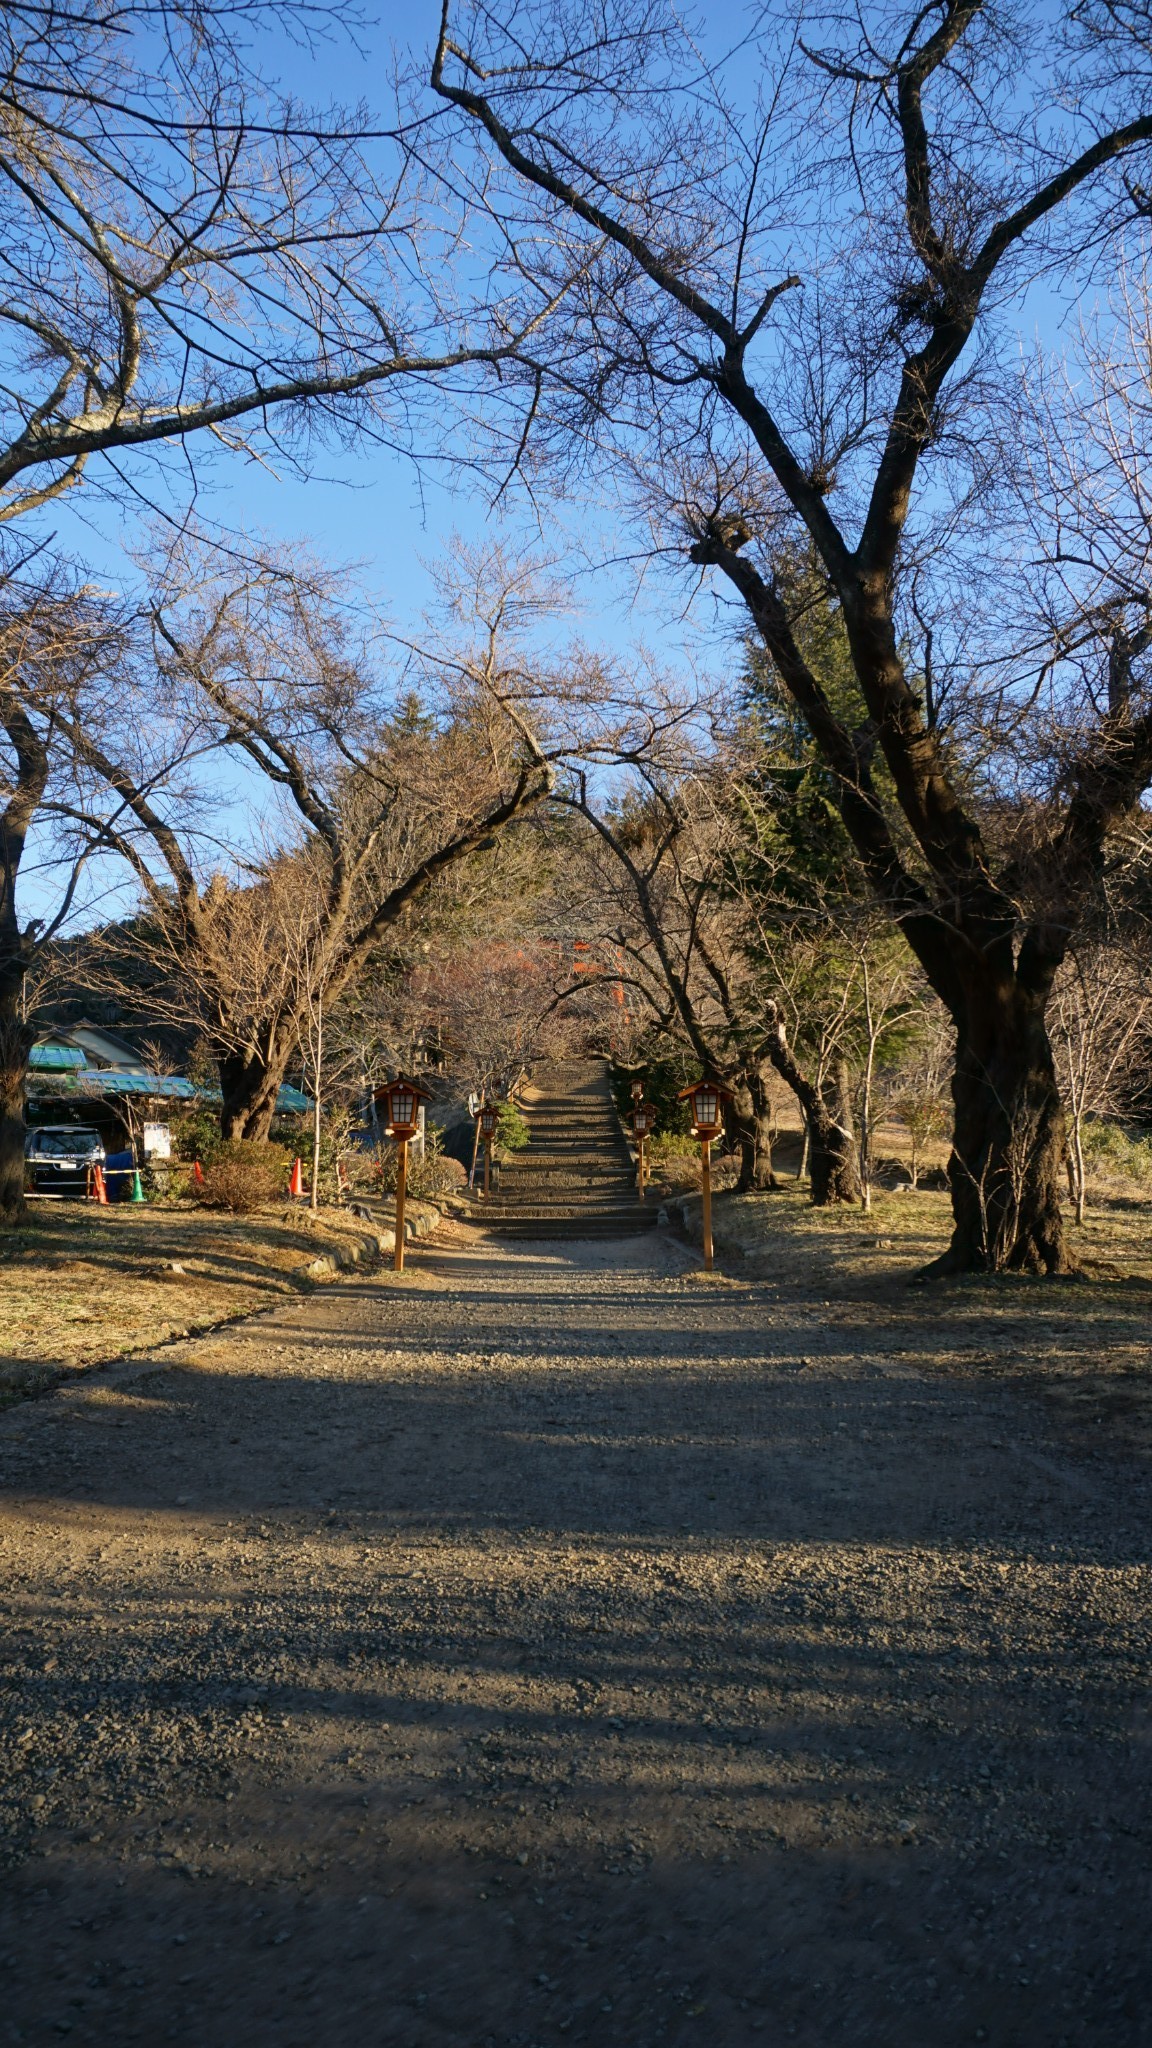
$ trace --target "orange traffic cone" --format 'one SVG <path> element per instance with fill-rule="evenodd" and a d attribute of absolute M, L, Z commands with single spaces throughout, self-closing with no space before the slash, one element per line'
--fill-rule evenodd
<path fill-rule="evenodd" d="M 304 1193 L 301 1158 L 297 1157 L 294 1162 L 290 1179 L 289 1192 L 290 1198 L 302 1198 Z"/>
<path fill-rule="evenodd" d="M 92 1194 L 91 1198 L 99 1204 L 108 1205 L 107 1189 L 102 1165 L 97 1161 L 92 1168 Z"/>
<path fill-rule="evenodd" d="M 200 1162 L 197 1158 L 193 1164 L 192 1175 L 194 1184 L 201 1187 L 204 1183 L 204 1173 Z"/>

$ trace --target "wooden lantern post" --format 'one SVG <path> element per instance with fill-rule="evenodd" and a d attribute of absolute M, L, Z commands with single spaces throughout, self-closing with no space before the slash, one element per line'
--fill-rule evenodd
<path fill-rule="evenodd" d="M 493 1103 L 483 1104 L 478 1113 L 478 1123 L 480 1135 L 484 1145 L 484 1172 L 483 1193 L 486 1198 L 490 1194 L 492 1148 L 498 1125 L 499 1115 L 499 1104 Z"/>
<path fill-rule="evenodd" d="M 406 1183 L 409 1140 L 417 1135 L 419 1124 L 419 1105 L 429 1099 L 428 1093 L 403 1075 L 377 1094 L 386 1108 L 386 1130 L 398 1146 L 396 1197 L 394 1271 L 402 1272 L 404 1267 Z"/>
<path fill-rule="evenodd" d="M 654 1126 L 656 1112 L 654 1106 L 637 1098 L 634 1105 L 632 1116 L 633 1129 L 637 1147 L 639 1200 L 643 1204 L 648 1174 L 647 1147 L 648 1136 Z"/>
<path fill-rule="evenodd" d="M 730 1093 L 714 1080 L 703 1078 L 680 1093 L 680 1099 L 690 1099 L 693 1119 L 693 1133 L 701 1142 L 702 1164 L 702 1224 L 704 1271 L 713 1271 L 713 1247 L 711 1201 L 711 1167 L 710 1152 L 711 1142 L 722 1133 L 723 1125 L 723 1103 L 730 1098 Z"/>

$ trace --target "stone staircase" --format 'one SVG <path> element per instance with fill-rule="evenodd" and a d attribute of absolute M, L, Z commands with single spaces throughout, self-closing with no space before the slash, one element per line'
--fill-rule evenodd
<path fill-rule="evenodd" d="M 540 1069 L 520 1105 L 531 1134 L 529 1146 L 506 1163 L 489 1199 L 477 1198 L 472 1211 L 474 1220 L 502 1236 L 528 1239 L 618 1237 L 650 1229 L 656 1223 L 657 1203 L 650 1197 L 640 1205 L 629 1149 L 609 1089 L 607 1064 L 602 1061 L 571 1061 Z"/>

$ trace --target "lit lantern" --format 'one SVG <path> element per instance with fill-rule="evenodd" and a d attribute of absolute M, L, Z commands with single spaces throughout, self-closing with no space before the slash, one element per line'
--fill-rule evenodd
<path fill-rule="evenodd" d="M 649 1134 L 654 1127 L 656 1112 L 655 1107 L 651 1104 L 638 1101 L 634 1108 L 632 1117 L 633 1129 L 636 1135 L 641 1138 Z"/>
<path fill-rule="evenodd" d="M 705 1272 L 713 1270 L 713 1240 L 712 1236 L 710 1148 L 712 1140 L 720 1135 L 723 1127 L 723 1103 L 731 1099 L 731 1093 L 714 1080 L 704 1077 L 681 1092 L 679 1099 L 690 1101 L 693 1119 L 693 1133 L 701 1142 L 702 1164 L 702 1235 Z"/>
<path fill-rule="evenodd" d="M 396 1201 L 394 1267 L 397 1272 L 403 1271 L 404 1261 L 406 1184 L 408 1142 L 419 1130 L 419 1105 L 430 1099 L 429 1092 L 401 1074 L 394 1082 L 374 1091 L 374 1101 L 384 1110 L 386 1130 L 398 1146 Z"/>

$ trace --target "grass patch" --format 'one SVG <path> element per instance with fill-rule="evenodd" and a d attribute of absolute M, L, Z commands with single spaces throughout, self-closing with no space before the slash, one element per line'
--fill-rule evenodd
<path fill-rule="evenodd" d="M 257 1310 L 281 1295 L 305 1292 L 316 1283 L 307 1270 L 313 1261 L 330 1253 L 350 1254 L 367 1243 L 365 1226 L 342 1210 L 286 1210 L 280 1205 L 254 1215 L 230 1216 L 199 1210 L 61 1203 L 38 1207 L 25 1226 L 0 1236 L 0 1405 L 47 1385 L 63 1370 L 87 1366 Z"/>
<path fill-rule="evenodd" d="M 909 1283 L 948 1243 L 952 1219 L 946 1193 L 877 1194 L 870 1216 L 855 1208 L 813 1210 L 801 1190 L 788 1188 L 769 1195 L 721 1196 L 713 1206 L 717 1258 L 722 1267 L 752 1282 L 769 1283 L 782 1297 L 815 1303 L 823 1310 L 824 1349 L 841 1350 L 847 1364 L 864 1355 L 886 1357 L 891 1370 L 1015 1380 L 1047 1401 L 1055 1424 L 1084 1445 L 1108 1438 L 1144 1456 L 1152 1453 L 1152 1202 L 1127 1183 L 1124 1194 L 1098 1196 L 1082 1230 L 1067 1218 L 1069 1241 L 1083 1269 L 1075 1279 L 970 1275 L 918 1286 Z"/>

